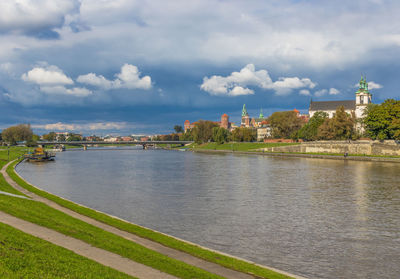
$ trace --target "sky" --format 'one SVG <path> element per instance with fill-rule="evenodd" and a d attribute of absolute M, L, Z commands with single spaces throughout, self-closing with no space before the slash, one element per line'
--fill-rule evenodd
<path fill-rule="evenodd" d="M 192 122 L 201 119 L 218 121 L 223 113 L 227 113 L 233 122 L 239 123 L 243 103 L 252 117 L 257 117 L 261 109 L 266 116 L 276 111 L 299 109 L 303 113 L 307 113 L 310 101 L 339 100 L 352 100 L 361 75 L 366 76 L 374 103 L 380 103 L 389 98 L 399 99 L 400 51 L 400 1 L 370 0 L 336 1 L 314 0 L 217 1 L 205 0 L 177 1 L 150 0 L 1 0 L 0 5 L 0 129 L 21 123 L 30 123 L 35 133 L 42 134 L 51 131 L 70 131 L 88 135 L 125 134 L 155 134 L 172 132 L 174 125 L 182 125 L 186 119 Z"/>

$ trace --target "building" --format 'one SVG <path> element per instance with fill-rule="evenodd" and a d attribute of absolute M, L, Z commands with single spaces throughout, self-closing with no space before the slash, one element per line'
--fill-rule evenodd
<path fill-rule="evenodd" d="M 249 115 L 246 108 L 245 104 L 244 103 L 242 110 L 241 127 L 250 127 L 251 119 L 249 116 Z"/>
<path fill-rule="evenodd" d="M 368 104 L 372 104 L 372 96 L 368 89 L 368 84 L 365 78 L 361 76 L 361 79 L 359 83 L 359 87 L 355 94 L 355 100 L 331 101 L 323 101 L 315 102 L 311 101 L 309 108 L 309 117 L 311 117 L 318 111 L 322 111 L 328 114 L 329 118 L 333 117 L 338 107 L 343 106 L 346 112 L 352 115 L 354 114 L 357 119 L 363 118 L 363 115 Z"/>
<path fill-rule="evenodd" d="M 184 123 L 184 132 L 188 132 L 186 131 L 193 129 L 195 124 L 196 123 L 192 123 L 192 125 L 189 120 L 186 120 Z"/>
<path fill-rule="evenodd" d="M 230 128 L 229 117 L 225 112 L 221 117 L 220 127 L 227 129 L 229 129 Z"/>
<path fill-rule="evenodd" d="M 221 117 L 221 122 L 213 121 L 212 122 L 218 125 L 223 128 L 230 130 L 234 127 L 234 123 L 229 122 L 229 117 L 225 112 Z M 193 129 L 195 125 L 197 122 L 190 123 L 189 119 L 184 122 L 184 131 L 185 133 L 189 130 Z"/>

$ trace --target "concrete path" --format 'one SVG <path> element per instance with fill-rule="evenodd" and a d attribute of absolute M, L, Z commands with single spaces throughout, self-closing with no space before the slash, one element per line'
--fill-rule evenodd
<path fill-rule="evenodd" d="M 0 194 L 6 195 L 14 197 L 26 199 L 31 199 L 27 197 L 26 196 L 18 195 L 2 191 L 0 191 Z"/>
<path fill-rule="evenodd" d="M 62 234 L 44 227 L 25 221 L 0 211 L 0 222 L 4 223 L 31 235 L 35 236 L 72 251 L 80 255 L 93 260 L 103 265 L 107 266 L 135 277 L 153 279 L 151 278 L 164 279 L 175 279 L 176 277 L 162 272 L 142 264 L 133 261 L 116 254 L 107 251 L 90 245 L 82 241 Z"/>
<path fill-rule="evenodd" d="M 252 275 L 233 270 L 222 266 L 199 258 L 178 250 L 167 247 L 161 244 L 125 231 L 118 229 L 114 227 L 98 221 L 61 206 L 54 202 L 37 195 L 21 187 L 13 180 L 9 176 L 6 172 L 6 169 L 10 163 L 9 163 L 1 169 L 1 173 L 9 184 L 16 189 L 34 200 L 42 202 L 53 208 L 63 212 L 73 217 L 112 233 L 139 244 L 143 246 L 175 259 L 208 271 L 226 278 L 243 279 L 250 279 L 259 278 Z M 272 268 L 266 267 L 279 273 L 289 276 L 293 278 L 304 279 L 304 278 Z"/>

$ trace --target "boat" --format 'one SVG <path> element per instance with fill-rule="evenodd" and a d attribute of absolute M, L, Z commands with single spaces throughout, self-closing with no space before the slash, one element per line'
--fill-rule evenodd
<path fill-rule="evenodd" d="M 54 161 L 55 155 L 54 153 L 46 151 L 41 147 L 39 147 L 35 149 L 33 153 L 29 153 L 24 155 L 25 159 L 30 162 L 39 162 Z"/>

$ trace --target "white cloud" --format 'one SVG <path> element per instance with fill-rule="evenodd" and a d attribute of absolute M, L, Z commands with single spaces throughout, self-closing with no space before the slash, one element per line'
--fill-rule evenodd
<path fill-rule="evenodd" d="M 43 92 L 49 94 L 59 94 L 70 95 L 78 97 L 85 97 L 91 95 L 93 92 L 85 88 L 78 87 L 68 88 L 65 87 L 61 85 L 58 85 L 54 86 L 41 86 L 40 89 Z"/>
<path fill-rule="evenodd" d="M 328 93 L 328 90 L 326 89 L 322 89 L 317 91 L 313 94 L 317 97 L 320 97 Z"/>
<path fill-rule="evenodd" d="M 78 76 L 77 81 L 78 82 L 87 84 L 98 87 L 106 89 L 109 89 L 113 87 L 113 82 L 108 80 L 103 76 L 101 75 L 97 76 L 97 75 L 93 73 L 88 73 L 90 74 L 82 75 Z"/>
<path fill-rule="evenodd" d="M 127 126 L 129 125 L 125 122 L 100 122 L 80 124 L 71 124 L 59 122 L 55 123 L 47 124 L 40 124 L 32 125 L 31 124 L 32 128 L 38 129 L 42 129 L 52 131 L 87 131 L 106 130 L 110 130 L 114 129 L 117 130 L 125 128 L 129 127 Z"/>
<path fill-rule="evenodd" d="M 331 95 L 335 95 L 340 94 L 340 91 L 338 89 L 334 88 L 330 88 L 329 90 L 329 94 Z"/>
<path fill-rule="evenodd" d="M 373 82 L 375 81 L 372 81 L 368 82 L 368 88 L 371 90 L 376 89 L 380 89 L 384 86 L 383 85 Z"/>
<path fill-rule="evenodd" d="M 242 86 L 235 86 L 230 92 L 231 95 L 233 96 L 246 95 L 250 95 L 254 94 L 254 91 L 250 89 L 241 87 Z"/>
<path fill-rule="evenodd" d="M 248 64 L 238 72 L 232 72 L 229 76 L 225 77 L 215 75 L 209 78 L 208 77 L 204 77 L 200 88 L 212 95 L 218 95 L 233 96 L 254 94 L 254 91 L 246 87 L 249 86 L 254 86 L 263 89 L 267 89 L 274 90 L 277 95 L 284 95 L 290 93 L 293 89 L 308 88 L 313 88 L 317 85 L 308 78 L 288 77 L 280 77 L 277 81 L 273 82 L 267 70 L 260 70 L 256 71 L 254 64 Z"/>
<path fill-rule="evenodd" d="M 36 67 L 31 70 L 27 73 L 25 73 L 21 76 L 22 80 L 35 83 L 41 85 L 70 85 L 74 83 L 72 79 L 65 75 L 62 70 L 55 66 L 48 66 L 44 68 L 42 67 Z"/>
<path fill-rule="evenodd" d="M 368 89 L 371 90 L 384 88 L 382 87 L 384 86 L 373 81 L 369 81 L 368 84 Z M 360 86 L 359 83 L 356 83 L 354 86 L 354 88 L 358 88 Z"/>
<path fill-rule="evenodd" d="M 299 91 L 299 94 L 305 96 L 310 96 L 311 95 L 310 91 L 306 89 L 303 89 Z"/>
<path fill-rule="evenodd" d="M 121 72 L 115 76 L 117 78 L 111 81 L 107 79 L 103 76 L 92 73 L 87 74 L 78 76 L 77 81 L 81 83 L 87 84 L 108 90 L 109 89 L 117 89 L 121 88 L 134 89 L 144 89 L 146 90 L 152 88 L 151 80 L 151 76 L 145 76 L 140 79 L 140 74 L 141 74 L 136 66 L 128 64 L 124 64 L 121 68 Z"/>
<path fill-rule="evenodd" d="M 27 33 L 36 32 L 45 29 L 51 29 L 62 25 L 67 14 L 75 13 L 79 11 L 80 2 L 76 0 L 42 0 L 38 1 L 26 0 L 2 0 L 0 3 L 0 31 L 5 32 L 9 31 Z"/>

